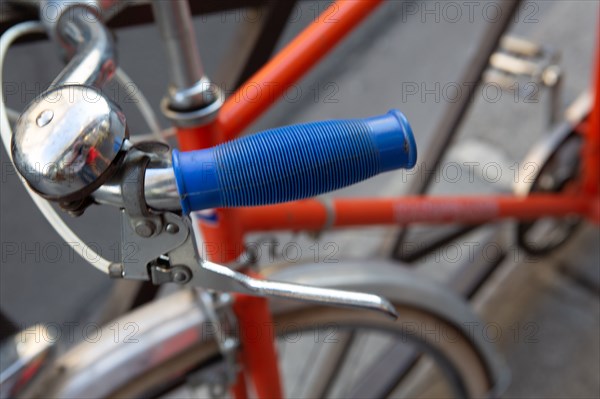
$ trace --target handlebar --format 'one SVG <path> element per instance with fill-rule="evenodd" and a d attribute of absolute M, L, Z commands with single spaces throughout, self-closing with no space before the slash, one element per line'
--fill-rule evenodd
<path fill-rule="evenodd" d="M 156 284 L 171 282 L 216 290 L 311 301 L 327 305 L 348 306 L 380 311 L 397 318 L 393 305 L 382 297 L 362 293 L 258 280 L 227 267 L 202 260 L 198 255 L 190 220 L 177 213 L 163 211 L 183 209 L 185 213 L 206 208 L 269 204 L 308 197 L 346 186 L 386 171 L 415 166 L 416 148 L 410 125 L 398 110 L 373 118 L 315 123 L 279 128 L 203 150 L 187 153 L 171 152 L 165 143 L 134 143 L 130 141 L 125 117 L 120 108 L 103 94 L 99 88 L 111 77 L 115 67 L 112 37 L 100 22 L 100 14 L 86 8 L 95 0 L 80 0 L 73 5 L 65 0 L 47 0 L 42 4 L 64 6 L 57 17 L 45 20 L 49 34 L 60 41 L 73 59 L 46 91 L 31 102 L 18 119 L 10 147 L 15 166 L 30 189 L 75 215 L 79 215 L 95 201 L 120 206 L 123 216 L 121 220 L 122 244 L 136 244 L 141 256 L 128 260 L 123 252 L 121 262 L 111 262 L 92 251 L 95 266 L 112 277 L 149 280 Z M 65 242 L 75 249 L 81 241 L 47 203 L 32 195 L 37 205 Z M 20 26 L 8 35 L 7 43 L 11 43 L 25 27 Z M 2 133 L 11 131 L 7 118 L 2 118 Z M 24 26 L 31 32 L 40 25 L 28 23 Z M 111 0 L 102 3 L 110 6 Z"/>
<path fill-rule="evenodd" d="M 412 168 L 415 164 L 417 155 L 415 142 L 409 122 L 399 111 L 393 110 L 385 115 L 363 119 L 318 122 L 277 128 L 229 142 L 209 149 L 187 152 L 173 151 L 173 168 L 183 211 L 187 213 L 208 208 L 253 206 L 271 204 L 301 199 L 332 191 L 367 179 L 381 173 L 401 168 Z"/>
<path fill-rule="evenodd" d="M 218 207 L 235 207 L 265 205 L 307 198 L 344 187 L 394 169 L 413 167 L 416 161 L 416 146 L 410 125 L 400 112 L 393 110 L 384 115 L 373 118 L 319 122 L 278 128 L 229 142 L 209 149 L 181 153 L 175 150 L 158 169 L 146 168 L 143 182 L 139 182 L 147 207 L 159 210 L 183 210 L 186 214 L 192 211 Z M 52 34 L 66 49 L 73 58 L 46 92 L 30 103 L 17 123 L 11 149 L 16 168 L 38 194 L 77 210 L 89 203 L 89 195 L 97 202 L 126 207 L 127 200 L 123 196 L 120 170 L 131 145 L 124 115 L 118 106 L 104 96 L 99 89 L 113 74 L 115 67 L 114 40 L 101 21 L 101 13 L 84 1 L 69 3 L 64 0 L 46 0 L 47 4 L 60 5 L 60 16 L 44 21 Z M 40 171 L 35 165 L 51 165 Z"/>

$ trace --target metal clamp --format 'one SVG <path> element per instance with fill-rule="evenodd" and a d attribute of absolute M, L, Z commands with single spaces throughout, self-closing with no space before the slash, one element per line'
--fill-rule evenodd
<path fill-rule="evenodd" d="M 144 181 L 146 168 L 150 162 L 150 158 L 143 152 L 133 148 L 128 153 L 122 169 L 121 191 L 126 212 L 134 230 L 139 236 L 147 238 L 156 234 L 162 227 L 162 220 L 160 215 L 152 213 L 149 209 L 145 200 Z"/>
<path fill-rule="evenodd" d="M 259 296 L 274 297 L 314 302 L 327 305 L 353 307 L 377 311 L 392 317 L 397 317 L 394 307 L 385 299 L 376 295 L 279 282 L 255 279 L 225 266 L 202 260 L 198 255 L 191 223 L 189 218 L 167 212 L 162 215 L 164 228 L 154 236 L 142 237 L 135 232 L 123 210 L 124 218 L 122 222 L 123 235 L 122 242 L 121 277 L 142 280 L 151 280 L 157 284 L 175 282 L 223 292 L 236 292 Z M 113 273 L 116 277 L 120 273 Z"/>
<path fill-rule="evenodd" d="M 153 156 L 159 160 L 165 154 L 158 154 L 166 148 L 161 143 L 159 148 L 154 148 L 150 143 L 140 147 L 130 147 L 124 163 L 120 186 L 123 203 L 121 227 L 122 231 L 121 262 L 111 265 L 109 274 L 114 277 L 142 280 L 150 280 L 155 284 L 162 284 L 170 282 L 189 285 L 224 292 L 236 292 L 259 296 L 266 296 L 309 301 L 331 305 L 356 307 L 379 311 L 396 318 L 395 308 L 385 299 L 375 295 L 261 280 L 255 279 L 228 267 L 209 262 L 200 258 L 196 245 L 192 222 L 189 217 L 171 212 L 158 213 L 149 209 L 144 198 L 144 182 L 145 170 Z"/>

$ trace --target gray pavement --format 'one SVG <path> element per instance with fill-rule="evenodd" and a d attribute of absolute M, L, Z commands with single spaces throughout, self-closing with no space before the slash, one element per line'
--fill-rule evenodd
<path fill-rule="evenodd" d="M 280 102 L 248 130 L 252 131 L 285 124 L 332 118 L 367 116 L 398 107 L 409 117 L 421 149 L 431 140 L 447 100 L 442 93 L 406 95 L 406 83 L 416 83 L 424 92 L 455 81 L 477 47 L 477 39 L 486 23 L 481 13 L 485 3 L 478 3 L 472 22 L 469 18 L 467 4 L 457 3 L 463 14 L 458 20 L 442 2 L 417 3 L 416 13 L 398 1 L 389 1 L 298 84 L 300 98 Z M 600 333 L 598 228 L 585 225 L 568 246 L 549 258 L 526 263 L 516 248 L 493 276 L 490 288 L 474 298 L 485 321 L 499 324 L 504 334 L 497 340 L 513 372 L 513 381 L 506 396 L 513 398 L 567 397 L 600 398 L 598 337 Z M 19 184 L 5 153 L 1 152 L 2 180 L 0 199 L 2 266 L 0 270 L 0 306 L 22 326 L 40 322 L 61 323 L 83 319 L 113 283 L 68 251 L 35 208 Z M 447 158 L 447 163 L 469 160 L 498 160 L 507 175 L 511 164 L 522 159 L 529 146 L 543 134 L 544 103 L 527 104 L 506 94 L 497 102 L 478 95 L 455 145 Z M 598 1 L 530 1 L 517 16 L 512 32 L 561 49 L 566 73 L 564 104 L 572 102 L 585 87 L 591 74 L 592 51 L 598 20 Z M 121 65 L 147 95 L 156 109 L 165 89 L 166 76 L 156 30 L 151 26 L 117 31 Z M 52 80 L 62 66 L 51 43 L 26 44 L 12 51 L 3 78 L 14 89 L 5 95 L 10 106 L 19 110 Z M 239 21 L 234 13 L 224 17 L 213 16 L 196 21 L 198 38 L 208 73 L 214 76 Z M 114 211 L 93 207 L 81 219 L 66 219 L 87 242 L 95 243 L 105 257 L 114 257 L 118 242 L 118 217 Z M 390 229 L 373 228 L 366 230 L 324 234 L 320 242 L 336 242 L 344 257 L 365 258 L 380 254 L 390 236 Z M 400 172 L 383 175 L 332 195 L 366 196 L 403 194 L 408 174 Z M 435 193 L 480 192 L 502 192 L 508 189 L 505 179 L 495 184 L 480 178 L 475 183 L 439 184 L 433 188 Z M 286 32 L 284 42 L 303 28 L 326 3 L 303 2 Z M 107 91 L 123 105 L 133 134 L 146 132 L 146 127 L 123 91 L 113 86 Z M 422 275 L 448 282 L 457 264 L 430 260 L 417 266 Z M 279 240 L 294 238 L 306 249 L 315 239 L 279 234 Z M 504 223 L 497 228 L 506 230 L 502 243 L 511 242 L 511 228 Z"/>

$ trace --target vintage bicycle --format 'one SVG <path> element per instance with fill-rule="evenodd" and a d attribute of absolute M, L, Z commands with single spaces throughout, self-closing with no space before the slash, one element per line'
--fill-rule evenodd
<path fill-rule="evenodd" d="M 598 220 L 598 101 L 589 120 L 586 113 L 576 128 L 570 122 L 543 154 L 550 160 L 576 129 L 585 131 L 584 164 L 550 189 L 535 186 L 527 191 L 557 191 L 568 186 L 567 194 L 540 194 L 523 197 L 338 199 L 328 202 L 307 198 L 354 183 L 392 169 L 414 167 L 417 150 L 408 120 L 397 110 L 369 119 L 322 122 L 280 128 L 238 139 L 234 138 L 375 8 L 381 1 L 339 1 L 324 12 L 336 12 L 337 22 L 329 25 L 319 18 L 247 81 L 253 84 L 278 83 L 275 94 L 254 102 L 228 101 L 204 74 L 193 36 L 188 2 L 152 2 L 168 54 L 172 82 L 161 108 L 176 126 L 181 151 L 171 150 L 161 142 L 131 143 L 122 111 L 98 90 L 115 72 L 115 44 L 102 20 L 119 11 L 119 4 L 49 1 L 39 4 L 45 12 L 52 6 L 59 14 L 39 13 L 43 23 L 18 24 L 2 36 L 2 59 L 12 41 L 24 34 L 45 31 L 62 45 L 73 58 L 48 89 L 25 109 L 12 131 L 3 108 L 2 139 L 39 208 L 67 242 L 80 242 L 45 200 L 57 201 L 64 210 L 79 216 L 93 203 L 117 206 L 122 214 L 123 243 L 136 243 L 142 256 L 117 263 L 99 261 L 93 265 L 112 277 L 201 287 L 182 290 L 123 315 L 121 319 L 139 325 L 136 345 L 112 341 L 109 333 L 99 342 L 84 342 L 45 363 L 49 345 L 33 342 L 2 375 L 3 389 L 8 395 L 76 397 L 119 396 L 128 397 L 168 395 L 182 386 L 207 386 L 214 397 L 230 390 L 237 399 L 254 392 L 260 397 L 318 397 L 339 394 L 339 385 L 351 347 L 363 338 L 382 342 L 372 369 L 365 370 L 341 391 L 346 396 L 429 395 L 441 392 L 459 397 L 496 396 L 506 384 L 505 367 L 480 333 L 466 330 L 468 326 L 481 325 L 467 305 L 453 294 L 387 262 L 375 261 L 370 264 L 296 265 L 256 277 L 240 260 L 245 250 L 244 235 L 251 232 L 281 230 L 306 231 L 383 224 L 437 223 L 454 222 L 480 223 L 507 217 L 537 222 L 541 217 L 580 216 Z M 290 383 L 279 369 L 277 352 L 286 354 L 290 335 L 305 331 L 325 331 L 334 325 L 336 341 L 319 345 L 323 358 L 308 360 L 300 393 L 289 389 Z M 489 48 L 492 52 L 506 25 L 491 28 Z M 205 260 L 198 257 L 199 237 L 210 249 Z M 306 302 L 268 301 L 258 296 L 301 300 Z M 503 2 L 509 16 L 519 2 Z M 193 222 L 189 212 L 208 209 Z M 478 62 L 488 64 L 485 50 Z M 445 331 L 433 338 L 426 331 Z M 293 360 L 307 353 L 291 354 Z"/>

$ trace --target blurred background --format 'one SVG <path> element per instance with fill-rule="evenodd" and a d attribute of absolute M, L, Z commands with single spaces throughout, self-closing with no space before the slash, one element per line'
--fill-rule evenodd
<path fill-rule="evenodd" d="M 451 241 L 413 262 L 398 262 L 429 278 L 442 282 L 471 300 L 484 320 L 499 324 L 503 333 L 495 339 L 513 371 L 513 380 L 506 397 L 600 398 L 600 271 L 599 230 L 584 223 L 565 246 L 546 257 L 528 257 L 514 243 L 514 223 L 505 222 L 487 225 Z M 391 108 L 398 108 L 410 119 L 421 155 L 435 137 L 445 109 L 454 99 L 447 89 L 457 82 L 479 47 L 483 30 L 491 21 L 483 2 L 455 2 L 455 9 L 437 1 L 407 2 L 392 0 L 384 4 L 249 129 L 248 133 L 288 124 L 327 119 L 361 117 L 384 113 Z M 91 319 L 114 283 L 69 251 L 39 213 L 20 184 L 5 152 L 1 152 L 0 227 L 3 260 L 0 270 L 0 307 L 18 327 L 47 322 L 65 323 Z M 547 133 L 548 93 L 536 85 L 531 90 L 540 90 L 539 98 L 533 98 L 528 86 L 518 93 L 476 90 L 470 107 L 439 170 L 446 171 L 458 164 L 461 178 L 438 178 L 429 191 L 438 194 L 510 192 L 514 166 L 522 161 L 530 147 Z M 563 111 L 589 88 L 595 42 L 598 38 L 599 1 L 526 1 L 513 19 L 509 33 L 552 49 L 561 55 L 559 63 L 565 74 L 560 107 Z M 152 24 L 115 29 L 119 51 L 119 64 L 149 99 L 157 113 L 169 79 L 157 29 Z M 261 10 L 241 10 L 195 17 L 198 44 L 207 73 L 230 94 L 230 77 L 244 26 L 261 21 Z M 63 65 L 57 46 L 44 39 L 19 45 L 10 52 L 3 78 L 8 106 L 19 111 L 52 81 Z M 306 250 L 303 259 L 315 256 L 307 249 L 316 241 L 336 244 L 336 257 L 366 260 L 376 256 L 402 257 L 402 248 L 397 245 L 398 229 L 371 228 L 310 237 L 287 234 L 250 236 L 250 241 L 295 241 Z M 115 210 L 92 207 L 80 218 L 65 217 L 78 234 L 106 258 L 118 258 L 119 216 Z M 369 196 L 402 195 L 420 174 L 413 172 L 392 172 L 330 195 Z M 292 8 L 277 48 L 283 46 L 326 8 L 329 1 L 300 1 Z M 124 108 L 132 135 L 149 132 L 136 108 L 128 89 L 112 83 L 105 91 Z M 496 253 L 479 253 L 473 258 L 466 256 L 469 243 L 479 243 L 481 248 L 503 248 Z M 406 240 L 419 244 L 437 232 L 422 228 Z M 501 177 L 492 176 L 480 165 L 498 164 Z M 469 161 L 480 164 L 474 170 L 467 167 Z M 162 127 L 170 126 L 161 115 Z M 478 3 L 472 9 L 464 3 Z"/>

